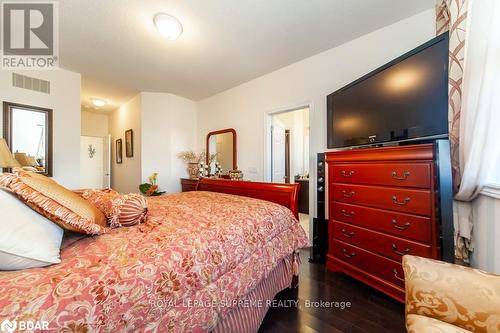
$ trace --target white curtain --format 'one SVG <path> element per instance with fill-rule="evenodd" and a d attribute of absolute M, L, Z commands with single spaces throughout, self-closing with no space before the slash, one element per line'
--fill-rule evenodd
<path fill-rule="evenodd" d="M 461 182 L 459 190 L 455 197 L 456 201 L 455 210 L 455 228 L 459 236 L 470 241 L 474 220 L 471 203 L 490 180 L 496 178 L 493 173 L 500 173 L 500 0 L 472 0 L 469 4 L 467 23 L 467 29 L 463 91 L 462 100 L 462 110 L 460 118 L 459 153 L 460 160 Z"/>

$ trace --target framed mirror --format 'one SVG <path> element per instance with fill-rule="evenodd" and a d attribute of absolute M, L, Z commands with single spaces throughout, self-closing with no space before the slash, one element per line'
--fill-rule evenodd
<path fill-rule="evenodd" d="M 233 129 L 225 129 L 223 130 L 215 131 L 208 133 L 206 141 L 206 149 L 207 155 L 206 162 L 209 167 L 209 174 L 211 175 L 228 176 L 230 170 L 237 170 L 237 144 L 236 131 Z M 212 154 L 216 154 L 215 158 L 210 158 Z"/>
<path fill-rule="evenodd" d="M 52 110 L 38 107 L 7 102 L 3 102 L 3 134 L 5 139 L 16 159 L 24 169 L 40 173 L 50 177 L 52 176 Z"/>

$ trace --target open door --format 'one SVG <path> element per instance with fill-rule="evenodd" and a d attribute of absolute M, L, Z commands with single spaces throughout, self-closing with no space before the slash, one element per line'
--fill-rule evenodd
<path fill-rule="evenodd" d="M 274 183 L 286 183 L 286 158 L 285 160 L 286 145 L 285 128 L 281 121 L 273 118 L 273 124 L 271 128 L 272 134 L 271 136 L 272 140 L 271 146 L 272 162 L 271 168 L 272 172 L 272 177 L 271 181 Z"/>

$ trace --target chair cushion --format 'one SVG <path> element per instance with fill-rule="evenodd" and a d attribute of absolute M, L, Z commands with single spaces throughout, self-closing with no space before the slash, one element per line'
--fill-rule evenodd
<path fill-rule="evenodd" d="M 461 328 L 436 319 L 419 315 L 409 314 L 406 319 L 406 324 L 408 333 L 469 333 L 472 332 Z"/>
<path fill-rule="evenodd" d="M 412 314 L 435 318 L 464 329 L 480 333 L 500 332 L 500 276 L 482 271 L 431 259 L 406 255 L 403 259 L 403 266 L 405 273 L 406 299 L 406 315 Z"/>

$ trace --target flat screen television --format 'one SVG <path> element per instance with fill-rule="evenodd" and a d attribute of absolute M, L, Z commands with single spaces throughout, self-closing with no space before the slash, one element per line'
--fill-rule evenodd
<path fill-rule="evenodd" d="M 327 125 L 328 148 L 337 148 L 379 144 L 391 142 L 400 142 L 443 137 L 447 137 L 448 133 L 448 34 L 446 33 L 437 37 L 329 95 L 327 99 Z"/>

